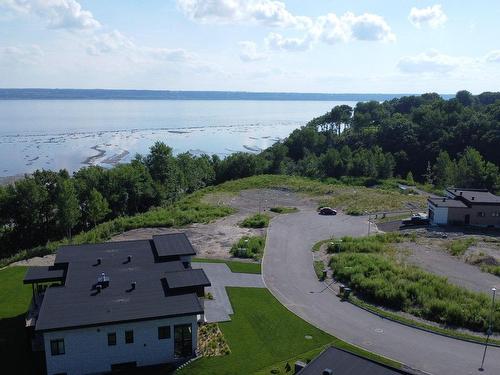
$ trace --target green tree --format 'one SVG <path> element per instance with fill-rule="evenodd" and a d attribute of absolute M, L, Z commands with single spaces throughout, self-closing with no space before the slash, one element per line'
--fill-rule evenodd
<path fill-rule="evenodd" d="M 81 215 L 80 207 L 74 185 L 72 180 L 64 180 L 59 186 L 57 198 L 57 215 L 60 226 L 66 230 L 67 235 L 71 240 L 72 236 L 72 229 L 76 226 Z"/>
<path fill-rule="evenodd" d="M 108 202 L 107 201 L 100 192 L 95 189 L 91 189 L 88 205 L 88 215 L 92 222 L 95 227 L 99 221 L 103 220 L 110 211 Z"/>
<path fill-rule="evenodd" d="M 441 151 L 433 167 L 434 182 L 436 186 L 441 188 L 448 187 L 455 183 L 456 177 L 456 165 L 451 159 L 449 155 L 446 151 Z"/>
<path fill-rule="evenodd" d="M 412 172 L 410 171 L 409 171 L 406 176 L 406 180 L 408 184 L 409 185 L 413 185 L 415 184 Z"/>

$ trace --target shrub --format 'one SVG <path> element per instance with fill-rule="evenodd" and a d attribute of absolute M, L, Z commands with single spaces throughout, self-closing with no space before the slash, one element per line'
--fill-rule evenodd
<path fill-rule="evenodd" d="M 483 331 L 487 328 L 489 319 L 490 297 L 484 294 L 471 292 L 451 284 L 444 278 L 426 272 L 416 267 L 398 264 L 380 254 L 352 253 L 341 253 L 332 257 L 330 262 L 335 278 L 342 282 L 347 284 L 363 299 L 384 306 L 409 313 L 436 322 L 451 326 L 462 327 L 477 331 Z M 500 306 L 497 304 L 492 325 L 494 330 L 500 329 Z"/>
<path fill-rule="evenodd" d="M 230 252 L 233 256 L 241 258 L 247 258 L 260 259 L 262 256 L 265 244 L 265 238 L 260 236 L 244 236 L 237 242 L 232 246 Z"/>
<path fill-rule="evenodd" d="M 263 228 L 268 226 L 270 218 L 268 215 L 258 213 L 246 218 L 239 224 L 241 227 L 250 228 Z"/>
<path fill-rule="evenodd" d="M 477 242 L 477 240 L 473 238 L 467 238 L 465 239 L 456 239 L 452 241 L 447 244 L 447 248 L 450 253 L 455 256 L 460 256 L 464 254 L 468 249 L 471 246 L 475 245 Z"/>
<path fill-rule="evenodd" d="M 331 253 L 349 252 L 350 253 L 380 253 L 388 249 L 390 243 L 397 243 L 407 241 L 414 241 L 416 236 L 414 233 L 410 234 L 402 234 L 395 232 L 389 232 L 391 233 L 379 234 L 371 236 L 353 238 L 348 236 L 343 237 L 337 240 L 333 240 L 328 246 L 327 251 Z"/>
<path fill-rule="evenodd" d="M 299 210 L 295 207 L 290 207 L 276 206 L 278 207 L 274 207 L 270 208 L 270 211 L 275 213 L 282 214 L 297 212 Z"/>

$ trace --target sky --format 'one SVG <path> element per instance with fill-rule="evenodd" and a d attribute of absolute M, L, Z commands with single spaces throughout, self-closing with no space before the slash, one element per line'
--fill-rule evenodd
<path fill-rule="evenodd" d="M 101 88 L 134 89 L 258 91 L 275 92 L 373 93 L 412 93 L 435 92 L 447 94 L 466 89 L 474 93 L 500 90 L 500 1 L 490 0 L 461 1 L 389 0 L 293 0 L 289 1 L 255 0 L 0 0 L 0 88 Z"/>

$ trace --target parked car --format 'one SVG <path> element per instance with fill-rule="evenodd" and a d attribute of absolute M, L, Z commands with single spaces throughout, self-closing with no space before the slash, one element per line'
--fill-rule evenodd
<path fill-rule="evenodd" d="M 413 214 L 411 218 L 403 220 L 402 224 L 407 226 L 410 225 L 427 225 L 429 224 L 429 220 L 426 214 L 419 213 L 417 214 Z"/>
<path fill-rule="evenodd" d="M 322 215 L 336 215 L 337 213 L 337 211 L 336 210 L 331 208 L 332 207 L 323 207 L 319 210 L 319 214 Z"/>

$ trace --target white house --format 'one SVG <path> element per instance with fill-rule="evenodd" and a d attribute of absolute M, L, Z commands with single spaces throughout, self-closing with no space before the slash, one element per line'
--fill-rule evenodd
<path fill-rule="evenodd" d="M 75 246 L 66 246 L 58 250 L 54 266 L 48 267 L 30 267 L 23 282 L 33 285 L 33 303 L 25 323 L 33 339 L 33 348 L 45 351 L 47 373 L 51 375 L 60 374 L 68 375 L 106 373 L 114 370 L 181 362 L 193 356 L 196 350 L 198 321 L 203 314 L 202 298 L 204 294 L 204 287 L 211 285 L 203 270 L 190 268 L 190 257 L 195 253 L 185 234 L 154 236 L 152 240 L 131 241 Z"/>

